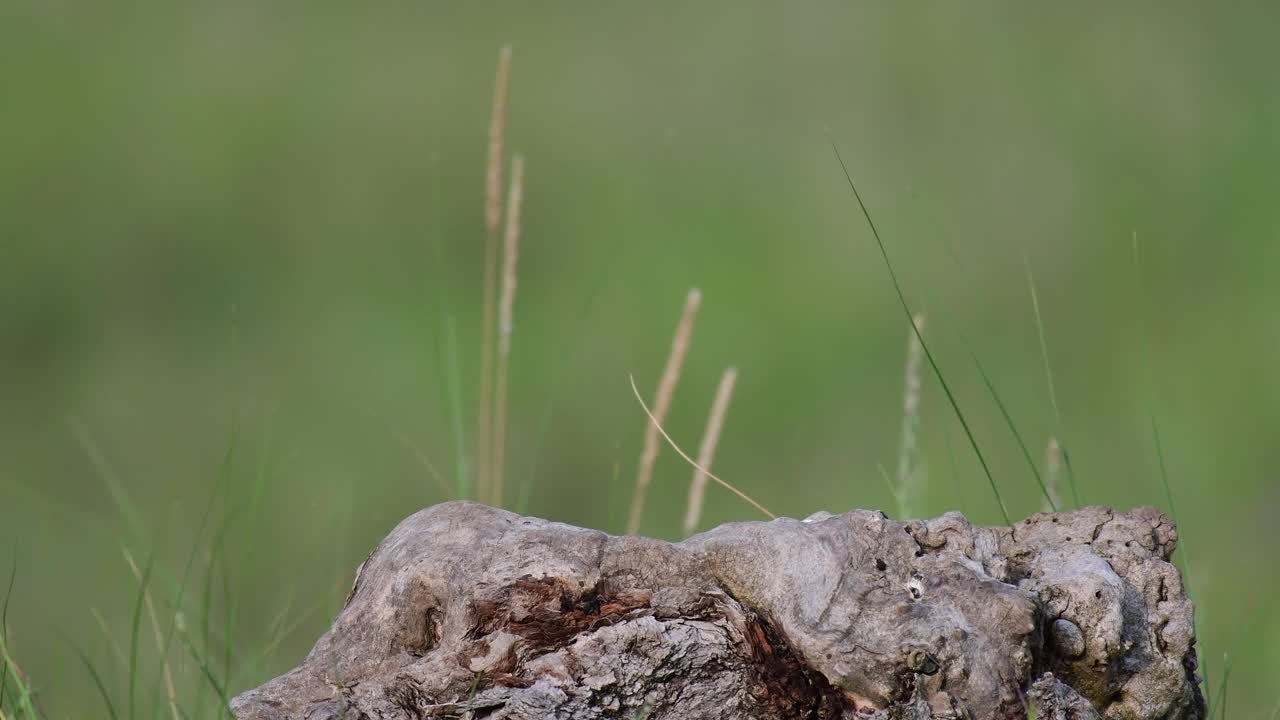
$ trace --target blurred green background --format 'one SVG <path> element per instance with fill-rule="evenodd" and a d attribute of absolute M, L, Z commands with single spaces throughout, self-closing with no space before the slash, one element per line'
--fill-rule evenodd
<path fill-rule="evenodd" d="M 621 532 L 645 421 L 627 382 L 655 386 L 687 288 L 701 287 L 705 302 L 667 428 L 692 451 L 723 367 L 741 371 L 715 468 L 775 512 L 894 507 L 876 468 L 896 462 L 907 327 L 880 258 L 832 154 L 824 129 L 841 145 L 942 364 L 1015 516 L 1039 509 L 1038 490 L 959 338 L 973 345 L 1037 456 L 1054 427 L 1022 257 L 1034 265 L 1068 444 L 1086 503 L 1166 506 L 1147 410 L 1158 418 L 1215 695 L 1229 651 L 1231 715 L 1264 718 L 1280 699 L 1280 622 L 1274 524 L 1280 504 L 1279 202 L 1280 112 L 1273 4 L 665 3 L 90 3 L 10 1 L 0 9 L 0 573 L 18 564 L 8 643 L 50 718 L 106 716 L 94 686 L 61 632 L 85 650 L 122 707 L 137 583 L 121 552 L 156 559 L 152 586 L 163 625 L 194 552 L 182 613 L 194 645 L 210 635 L 239 692 L 296 664 L 340 606 L 355 567 L 398 519 L 443 498 L 397 433 L 447 471 L 455 464 L 439 318 L 455 316 L 470 447 L 477 371 L 486 136 L 497 48 L 514 45 L 508 147 L 527 156 L 524 232 L 512 349 L 510 479 L 524 483 L 537 456 L 529 513 Z M 921 431 L 929 468 L 928 514 L 959 508 L 977 522 L 1000 523 L 999 511 L 936 383 L 927 379 Z M 664 449 L 645 515 L 644 532 L 677 538 L 691 470 Z M 177 639 L 170 657 L 190 717 L 214 707 L 198 665 Z M 704 525 L 756 516 L 750 508 L 713 486 Z M 139 639 L 142 697 L 151 698 L 158 666 L 148 624 Z M 1142 238 L 1145 302 L 1136 286 L 1132 232 Z M 554 401 L 544 442 L 536 429 Z"/>

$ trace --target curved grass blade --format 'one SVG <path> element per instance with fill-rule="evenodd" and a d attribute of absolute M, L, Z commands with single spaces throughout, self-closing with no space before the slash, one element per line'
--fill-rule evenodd
<path fill-rule="evenodd" d="M 66 419 L 67 426 L 106 487 L 120 515 L 126 522 L 135 540 L 144 541 L 149 537 L 140 512 L 121 480 L 112 467 L 105 453 L 92 436 L 87 425 L 77 415 L 69 415 Z"/>
<path fill-rule="evenodd" d="M 674 451 L 692 467 L 702 472 L 709 478 L 728 490 L 772 520 L 778 517 L 773 513 L 732 484 L 719 477 L 702 465 L 691 458 L 670 436 L 662 427 L 653 413 L 642 397 L 633 376 L 629 376 L 631 387 L 636 398 L 649 420 Z"/>
<path fill-rule="evenodd" d="M 983 469 L 1006 524 L 1012 525 L 1007 507 L 1000 493 L 989 466 L 963 413 L 954 395 L 945 379 L 933 354 L 916 324 L 882 239 L 840 153 L 837 145 L 832 138 L 831 145 L 847 181 L 867 222 L 879 249 L 900 304 L 923 350 L 928 361 L 963 429 Z"/>
<path fill-rule="evenodd" d="M 64 639 L 72 648 L 90 675 L 106 707 L 110 720 L 120 720 L 111 699 L 110 695 L 100 675 L 92 662 L 79 646 L 72 640 L 64 634 Z"/>
<path fill-rule="evenodd" d="M 7 627 L 7 616 L 16 580 L 17 564 L 18 557 L 16 544 L 15 543 L 11 571 L 4 600 L 3 607 L 0 611 L 0 647 L 7 648 L 8 642 Z M 8 680 L 9 663 L 5 662 L 0 668 L 0 711 L 3 710 Z"/>
<path fill-rule="evenodd" d="M 536 476 L 541 454 L 555 409 L 556 399 L 572 373 L 573 363 L 582 346 L 583 331 L 608 276 L 609 263 L 605 263 L 605 270 L 594 274 L 596 281 L 591 288 L 580 310 L 575 323 L 574 341 L 563 370 L 556 379 L 553 386 L 548 392 L 536 427 L 534 444 L 528 474 L 518 490 L 515 511 L 522 516 L 526 513 L 531 492 Z M 616 258 L 623 247 L 619 234 L 604 259 Z"/>
<path fill-rule="evenodd" d="M 450 432 L 454 458 L 454 494 L 459 499 L 471 499 L 473 492 L 470 457 L 467 451 L 463 400 L 464 390 L 459 361 L 456 313 L 452 311 L 454 295 L 449 275 L 442 271 L 432 284 L 431 300 L 434 307 L 434 320 L 432 349 L 437 371 L 437 388 L 440 398 L 440 407 L 444 409 L 446 425 Z M 431 246 L 437 270 L 446 267 L 443 254 L 444 233 L 440 219 L 444 214 L 441 210 L 440 191 L 442 184 L 438 153 L 432 153 L 431 160 L 432 181 L 431 190 L 434 241 Z"/>
<path fill-rule="evenodd" d="M 1140 333 L 1145 382 L 1144 387 L 1145 400 L 1159 467 L 1161 482 L 1172 520 L 1178 529 L 1182 529 L 1174 501 L 1158 423 L 1155 414 L 1155 391 L 1151 378 L 1151 361 L 1150 340 L 1145 319 L 1147 315 L 1147 296 L 1141 262 L 1137 230 L 1132 232 L 1132 248 L 1139 319 L 1143 320 L 1140 324 Z M 1188 566 L 1185 537 L 1180 534 L 1177 545 L 1183 584 L 1188 596 L 1194 598 Z M 1211 698 L 1210 675 L 1207 662 L 1202 658 L 1201 665 L 1205 698 Z M 1213 706 L 1207 707 L 1208 717 L 1212 717 Z M 1198 636 L 1199 625 L 1197 620 L 1195 627 Z"/>
<path fill-rule="evenodd" d="M 184 644 L 192 658 L 201 669 L 208 683 L 217 695 L 223 705 L 217 716 L 229 713 L 230 699 L 225 687 L 216 677 L 206 661 L 199 654 L 193 642 L 184 634 L 182 638 Z"/>
<path fill-rule="evenodd" d="M 961 487 L 961 481 L 960 474 L 950 431 L 945 423 L 943 425 L 944 438 L 947 451 L 954 489 L 957 500 L 957 506 L 962 514 L 967 514 L 965 506 L 964 496 Z"/>
<path fill-rule="evenodd" d="M 144 569 L 132 615 L 129 666 L 128 709 L 130 719 L 135 718 L 135 696 L 136 692 L 139 636 L 144 602 L 154 566 L 155 554 L 153 550 Z"/>
<path fill-rule="evenodd" d="M 1223 659 L 1224 667 L 1222 683 L 1217 696 L 1212 706 L 1217 710 L 1217 715 L 1222 720 L 1226 720 L 1226 711 L 1228 695 L 1228 689 L 1232 668 L 1232 660 L 1230 654 L 1224 653 Z M 1211 720 L 1214 716 L 1214 711 L 1208 711 L 1208 716 Z"/>
<path fill-rule="evenodd" d="M 1029 258 L 1024 250 L 1023 258 L 1037 331 L 1050 400 L 1054 416 L 1056 436 L 1059 444 L 1063 467 L 1065 468 L 1075 508 L 1083 507 L 1071 462 L 1067 444 L 1064 435 L 1063 423 L 1057 399 L 1055 384 L 1048 351 L 1045 331 L 1039 304 L 1037 288 Z"/>
<path fill-rule="evenodd" d="M 995 386 L 978 357 L 961 334 L 961 341 L 964 346 L 1015 439 L 1040 490 L 1054 512 L 1058 511 L 1057 505 L 1044 482 L 1035 460 L 1030 451 Z"/>
<path fill-rule="evenodd" d="M 181 611 L 196 556 L 202 539 L 212 517 L 217 497 L 222 491 L 222 484 L 230 480 L 229 473 L 222 471 L 210 494 L 185 564 L 184 570 L 178 586 L 173 604 L 173 615 L 169 619 L 161 652 L 161 657 L 168 657 L 177 625 L 178 616 Z M 160 686 L 159 680 L 154 684 L 152 700 L 153 718 Z M 235 431 L 233 427 L 232 445 L 234 445 Z M 224 459 L 224 465 L 230 461 Z"/>
<path fill-rule="evenodd" d="M 38 716 L 32 700 L 33 696 L 30 686 L 16 662 L 9 653 L 6 639 L 0 639 L 0 664 L 6 671 L 5 683 L 7 683 L 8 670 L 12 670 L 13 680 L 17 697 L 14 702 L 15 712 L 15 720 L 18 716 L 16 710 L 22 710 L 28 720 L 38 720 Z M 3 715 L 3 706 L 0 706 L 0 715 Z"/>
<path fill-rule="evenodd" d="M 977 354 L 969 344 L 964 334 L 957 330 L 957 335 L 982 379 L 990 395 L 1000 411 L 1005 422 L 1014 437 L 1027 464 L 1046 502 L 1042 505 L 1058 512 L 1058 502 L 1048 487 L 1035 460 L 1018 428 L 995 386 L 994 382 L 986 372 Z M 969 277 L 967 269 L 949 241 L 946 245 L 954 263 L 965 277 Z M 1042 324 L 1039 323 L 1039 311 L 1033 287 L 1033 303 L 1038 325 L 1041 329 L 1041 348 L 1045 349 Z M 1049 376 L 1051 400 L 1057 418 L 1056 395 L 1052 388 L 1052 375 L 1050 371 Z M 1043 354 L 1048 369 L 1047 349 Z M 1057 424 L 1060 429 L 1061 424 L 1060 419 Z"/>

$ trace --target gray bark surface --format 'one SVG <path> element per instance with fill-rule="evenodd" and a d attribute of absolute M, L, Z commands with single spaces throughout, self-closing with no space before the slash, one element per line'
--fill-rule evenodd
<path fill-rule="evenodd" d="M 602 719 L 967 718 L 1052 718 L 1057 720 L 1203 718 L 1205 705 L 1197 684 L 1192 607 L 1171 558 L 1177 536 L 1171 521 L 1151 507 L 1121 513 L 1102 507 L 1033 516 L 1011 527 L 974 527 L 959 512 L 924 521 L 898 522 L 872 510 L 727 524 L 678 543 L 604 533 L 519 515 L 469 502 L 450 502 L 415 513 L 394 529 L 361 565 L 344 609 L 299 667 L 233 699 L 232 710 L 240 720 Z"/>

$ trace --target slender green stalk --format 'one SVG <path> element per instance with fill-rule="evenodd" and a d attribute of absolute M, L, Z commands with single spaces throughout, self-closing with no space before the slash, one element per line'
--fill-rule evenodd
<path fill-rule="evenodd" d="M 297 629 L 310 620 L 325 607 L 328 597 L 324 597 L 295 616 L 286 624 L 283 619 L 288 616 L 290 607 L 286 606 L 272 623 L 275 629 L 268 635 L 269 639 L 266 643 L 250 656 L 247 662 L 243 664 L 242 669 L 235 677 L 239 678 L 252 675 L 255 668 L 278 647 L 283 640 L 293 634 Z"/>
<path fill-rule="evenodd" d="M 963 429 L 983 469 L 1006 524 L 1012 524 L 1008 510 L 986 460 L 966 419 L 940 368 L 914 320 L 883 241 L 836 145 L 833 139 L 831 144 L 839 164 L 876 241 L 900 304 L 923 350 L 928 361 Z"/>
<path fill-rule="evenodd" d="M 132 617 L 130 641 L 128 699 L 129 719 L 135 718 L 135 699 L 137 680 L 138 653 L 139 637 L 144 601 L 150 581 L 155 561 L 155 554 L 154 549 L 150 554 L 140 583 Z"/>
<path fill-rule="evenodd" d="M 69 428 L 106 487 L 118 511 L 130 529 L 134 540 L 143 541 L 148 537 L 140 512 L 112 467 L 101 447 L 95 442 L 86 425 L 79 417 L 72 415 L 66 419 Z"/>
<path fill-rule="evenodd" d="M 221 582 L 223 593 L 223 603 L 226 620 L 223 636 L 223 663 L 222 674 L 224 678 L 230 677 L 234 634 L 237 620 L 237 597 L 233 590 L 230 574 L 229 553 L 221 552 Z M 220 716 L 225 713 L 229 715 L 229 710 L 224 703 Z"/>
<path fill-rule="evenodd" d="M 1135 230 L 1132 236 L 1133 257 L 1139 310 L 1141 343 L 1143 364 L 1146 370 L 1144 388 L 1149 419 L 1159 466 L 1161 482 L 1174 524 L 1181 529 L 1174 501 L 1158 425 L 1154 411 L 1155 399 L 1155 392 L 1151 379 L 1152 366 L 1151 362 L 1150 341 L 1145 322 L 1146 314 L 1146 292 L 1139 250 L 1138 236 Z M 1188 573 L 1186 543 L 1180 535 L 1178 546 L 1184 582 L 1190 596 L 1191 592 Z"/>
<path fill-rule="evenodd" d="M 234 513 L 230 500 L 232 491 L 231 480 L 239 443 L 239 426 L 237 412 L 233 407 L 231 433 L 220 471 L 219 486 L 222 490 L 224 515 L 218 529 L 214 534 L 212 544 L 206 561 L 201 610 L 201 633 L 205 658 L 211 657 L 211 624 L 213 609 L 213 593 L 219 558 L 222 552 Z M 197 707 L 202 717 L 204 705 L 204 684 L 197 687 Z"/>
<path fill-rule="evenodd" d="M 1147 316 L 1147 296 L 1141 262 L 1138 235 L 1135 230 L 1132 234 L 1132 245 L 1135 281 L 1140 322 L 1140 334 L 1145 381 L 1143 385 L 1149 420 L 1158 461 L 1161 482 L 1172 520 L 1179 531 L 1183 530 L 1174 501 L 1163 445 L 1154 409 L 1155 403 L 1155 390 L 1151 379 L 1152 371 L 1150 340 L 1145 320 Z M 1177 547 L 1183 583 L 1188 596 L 1194 597 L 1190 576 L 1185 538 L 1180 532 Z M 1202 673 L 1206 698 L 1211 697 L 1208 663 L 1202 659 Z M 1197 636 L 1199 627 L 1196 621 Z"/>
<path fill-rule="evenodd" d="M 470 458 L 466 448 L 465 422 L 463 410 L 463 397 L 464 393 L 459 360 L 456 315 L 451 311 L 452 299 L 443 251 L 444 235 L 439 219 L 444 215 L 443 206 L 439 199 L 442 185 L 438 154 L 433 153 L 431 158 L 432 176 L 433 233 L 436 239 L 432 247 L 437 273 L 432 284 L 431 302 L 435 313 L 433 351 L 436 368 L 440 406 L 445 412 L 446 426 L 450 431 L 454 460 L 454 495 L 461 500 L 473 497 Z"/>
<path fill-rule="evenodd" d="M 1083 506 L 1076 481 L 1064 432 L 1062 418 L 1057 399 L 1055 383 L 1047 346 L 1046 335 L 1039 304 L 1037 288 L 1029 258 L 1024 251 L 1023 258 L 1025 271 L 1027 278 L 1038 335 L 1042 358 L 1055 425 L 1055 431 L 1061 454 L 1062 462 L 1066 472 L 1074 506 L 1078 508 Z"/>
<path fill-rule="evenodd" d="M 1039 468 L 1024 439 L 989 375 L 985 370 L 978 356 L 962 332 L 957 331 L 960 340 L 993 400 L 997 405 L 1006 424 L 1017 443 L 1030 471 L 1038 486 L 1045 501 L 1044 505 L 1054 511 L 1058 511 L 1058 502 L 1048 488 L 1040 472 Z M 969 277 L 966 267 L 948 241 L 947 246 L 953 261 L 962 274 Z M 1034 284 L 1033 286 L 1033 306 L 1039 319 L 1038 303 L 1034 297 Z M 1054 405 L 1056 417 L 1056 396 L 1051 389 L 1051 401 Z M 1041 348 L 1045 349 L 1042 325 L 1041 327 Z M 1052 386 L 1052 375 L 1050 371 L 1049 379 Z M 1045 356 L 1046 368 L 1048 368 L 1046 351 Z"/>
<path fill-rule="evenodd" d="M 7 622 L 8 612 L 16 580 L 18 554 L 16 544 L 15 544 L 10 575 L 2 609 L 0 609 L 0 647 L 8 648 Z M 3 710 L 8 681 L 9 663 L 2 663 L 0 667 L 0 711 Z"/>
<path fill-rule="evenodd" d="M 1225 652 L 1223 656 L 1224 667 L 1222 683 L 1217 696 L 1214 701 L 1212 707 L 1207 714 L 1211 720 L 1214 716 L 1214 709 L 1216 709 L 1218 717 L 1222 720 L 1226 720 L 1226 711 L 1228 695 L 1228 687 L 1233 665 L 1230 655 Z"/>
<path fill-rule="evenodd" d="M 28 684 L 16 662 L 10 655 L 6 639 L 0 637 L 0 665 L 5 671 L 4 684 L 8 683 L 8 677 L 11 672 L 17 698 L 14 702 L 15 712 L 15 719 L 17 710 L 21 710 L 26 716 L 28 720 L 38 720 L 38 714 L 33 703 L 33 694 Z M 3 714 L 3 706 L 0 704 L 0 714 Z"/>
<path fill-rule="evenodd" d="M 33 694 L 28 684 L 24 679 L 16 663 L 9 654 L 7 646 L 0 644 L 0 664 L 7 670 L 12 667 L 13 682 L 16 686 L 15 690 L 17 698 L 14 704 L 17 710 L 21 710 L 28 720 L 38 720 L 38 714 L 33 703 Z M 3 714 L 3 707 L 0 707 L 0 714 Z M 18 716 L 15 709 L 15 720 Z"/>
<path fill-rule="evenodd" d="M 159 683 L 163 681 L 168 691 L 168 697 L 173 713 L 174 720 L 178 720 L 176 709 L 176 690 L 167 654 L 163 650 L 163 639 L 158 618 L 150 589 L 146 588 L 142 595 L 146 611 L 154 633 L 159 663 L 157 680 L 153 688 L 151 708 L 151 717 L 155 718 L 159 712 L 158 693 Z M 143 573 L 126 547 L 122 546 L 123 555 L 136 581 L 140 583 L 143 581 Z M 105 620 L 97 613 L 91 609 L 103 630 L 105 635 L 110 636 Z M 165 546 L 162 541 L 157 546 Z"/>
<path fill-rule="evenodd" d="M 71 647 L 91 677 L 103 701 L 110 719 L 115 720 L 119 718 L 109 693 L 96 668 L 81 648 L 70 638 L 63 634 L 64 639 Z"/>
<path fill-rule="evenodd" d="M 185 564 L 183 572 L 177 588 L 173 605 L 173 613 L 169 619 L 161 652 L 161 657 L 167 657 L 177 628 L 178 618 L 182 611 L 183 604 L 200 544 L 211 519 L 218 495 L 223 492 L 222 487 L 224 483 L 230 482 L 230 474 L 226 470 L 229 466 L 229 459 L 224 458 L 223 467 L 206 503 L 205 508 Z M 153 687 L 152 705 L 154 718 L 160 684 L 158 677 Z M 229 443 L 228 454 L 233 452 L 237 431 L 233 426 L 231 439 Z"/>
<path fill-rule="evenodd" d="M 954 489 L 957 501 L 957 506 L 962 514 L 967 514 L 964 498 L 961 486 L 961 478 L 950 431 L 946 423 L 943 423 L 944 439 L 948 455 Z"/>
<path fill-rule="evenodd" d="M 978 357 L 961 335 L 961 340 L 969 354 L 971 359 L 1016 441 L 1041 492 L 1054 512 L 1058 510 L 1055 500 L 1044 482 L 1036 462 L 989 375 L 985 370 Z"/>
<path fill-rule="evenodd" d="M 201 669 L 208 683 L 213 689 L 221 702 L 224 711 L 229 711 L 230 699 L 224 684 L 219 681 L 206 661 L 199 653 L 194 644 L 184 633 L 182 639 L 184 644 L 192 658 Z"/>
<path fill-rule="evenodd" d="M 546 395 L 536 428 L 531 461 L 526 479 L 519 487 L 515 509 L 518 514 L 526 514 L 529 500 L 536 478 L 539 462 L 551 421 L 555 411 L 556 400 L 567 381 L 571 376 L 575 360 L 582 345 L 584 329 L 608 275 L 607 270 L 613 266 L 608 260 L 617 256 L 622 244 L 619 239 L 615 239 L 610 252 L 604 256 L 604 268 L 593 274 L 596 280 L 589 291 L 577 316 L 571 349 L 561 372 L 555 380 Z"/>
<path fill-rule="evenodd" d="M 468 457 L 462 407 L 463 388 L 458 350 L 457 323 L 454 313 L 445 313 L 443 351 L 446 368 L 445 372 L 449 380 L 447 384 L 448 404 L 454 428 L 453 437 L 455 460 L 455 492 L 458 498 L 473 498 L 472 468 Z"/>

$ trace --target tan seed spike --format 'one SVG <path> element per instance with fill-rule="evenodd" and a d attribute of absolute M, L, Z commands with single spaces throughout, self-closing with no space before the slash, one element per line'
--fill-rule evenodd
<path fill-rule="evenodd" d="M 512 51 L 508 45 L 501 47 L 496 77 L 489 134 L 488 157 L 486 180 L 485 227 L 488 232 L 496 233 L 499 227 L 502 186 L 502 170 L 504 163 L 503 153 L 507 115 L 507 100 Z"/>
<path fill-rule="evenodd" d="M 1061 502 L 1058 492 L 1058 487 L 1062 455 L 1060 446 L 1056 438 L 1051 437 L 1048 442 L 1045 455 L 1045 471 L 1044 475 L 1045 487 L 1048 497 L 1042 499 L 1042 512 L 1052 512 L 1055 506 L 1061 507 Z"/>
<path fill-rule="evenodd" d="M 494 366 L 495 306 L 498 258 L 497 252 L 500 215 L 503 156 L 507 109 L 507 101 L 511 59 L 511 46 L 505 46 L 500 49 L 489 132 L 488 158 L 486 176 L 484 217 L 486 234 L 483 273 L 483 310 L 478 397 L 476 450 L 477 454 L 477 499 L 483 502 L 490 502 L 491 482 L 490 475 L 492 414 L 493 406 L 492 389 Z"/>
<path fill-rule="evenodd" d="M 524 164 L 523 157 L 517 154 L 513 158 L 506 216 L 503 274 L 499 307 L 499 333 L 498 366 L 496 382 L 492 475 L 493 483 L 492 504 L 501 507 L 503 500 L 503 490 L 507 417 L 510 343 L 513 327 L 513 310 L 517 279 L 517 268 L 523 186 Z"/>
<path fill-rule="evenodd" d="M 683 529 L 686 536 L 693 534 L 701 518 L 705 489 L 708 477 L 705 470 L 712 466 L 716 449 L 736 380 L 737 370 L 731 366 L 724 371 L 718 387 L 698 454 L 698 466 L 695 470 L 690 489 Z"/>
<path fill-rule="evenodd" d="M 770 519 L 776 519 L 776 515 L 733 485 L 719 477 L 688 456 L 661 426 L 654 414 L 645 403 L 632 375 L 630 382 L 633 393 L 644 412 L 661 436 L 682 459 L 695 468 L 703 472 L 711 479 L 727 489 L 759 511 Z"/>
<path fill-rule="evenodd" d="M 923 347 L 916 333 L 917 329 L 922 334 L 925 318 L 921 313 L 912 318 L 915 328 L 910 332 L 904 376 L 903 415 L 895 491 L 900 518 L 914 517 L 923 514 L 922 504 L 925 491 L 925 479 L 918 446 L 918 437 L 920 422 L 920 404 L 922 383 Z"/>
<path fill-rule="evenodd" d="M 701 292 L 695 288 L 690 290 L 674 337 L 668 359 L 657 389 L 653 406 L 653 422 L 647 426 L 627 523 L 627 534 L 634 534 L 639 531 L 646 496 L 660 447 L 659 427 L 664 421 L 671 404 L 691 338 L 701 299 Z"/>

